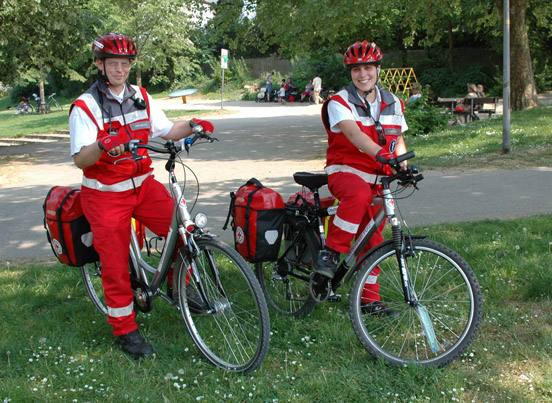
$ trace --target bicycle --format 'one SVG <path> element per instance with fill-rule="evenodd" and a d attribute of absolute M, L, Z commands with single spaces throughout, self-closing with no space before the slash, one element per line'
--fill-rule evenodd
<path fill-rule="evenodd" d="M 481 290 L 473 270 L 463 258 L 449 247 L 402 229 L 401 220 L 395 214 L 399 193 L 408 189 L 417 189 L 416 185 L 423 177 L 414 166 L 399 172 L 399 163 L 414 156 L 413 151 L 388 161 L 398 173 L 380 179 L 383 189 L 381 196 L 375 197 L 374 204 L 381 206 L 338 266 L 335 276 L 331 281 L 326 277 L 313 273 L 313 265 L 325 242 L 324 219 L 336 214 L 337 206 L 322 207 L 319 189 L 327 183 L 327 174 L 294 173 L 294 181 L 313 193 L 314 203 L 306 199 L 286 205 L 283 235 L 278 260 L 271 262 L 257 263 L 255 269 L 270 308 L 283 315 L 300 318 L 309 314 L 319 302 L 341 300 L 335 292 L 339 287 L 352 281 L 349 297 L 349 314 L 355 333 L 363 346 L 374 356 L 394 365 L 416 364 L 440 367 L 447 365 L 462 354 L 473 341 L 481 324 L 483 313 L 483 300 Z M 379 293 L 384 308 L 378 311 L 362 304 L 363 290 L 371 275 L 378 275 Z M 386 219 L 391 223 L 392 238 L 360 256 L 369 239 Z M 391 190 L 391 183 L 398 182 L 397 190 Z"/>
<path fill-rule="evenodd" d="M 125 147 L 136 161 L 147 157 L 137 155 L 138 148 L 169 155 L 165 168 L 169 175 L 170 192 L 175 204 L 172 223 L 156 268 L 147 263 L 142 255 L 139 239 L 134 229 L 130 227 L 131 235 L 129 267 L 136 311 L 151 312 L 155 297 L 161 297 L 178 310 L 195 345 L 208 362 L 219 368 L 243 374 L 256 370 L 262 363 L 268 350 L 270 335 L 270 320 L 265 298 L 258 281 L 249 266 L 233 248 L 216 239 L 216 235 L 203 231 L 207 221 L 205 214 L 199 213 L 192 219 L 175 173 L 177 160 L 182 164 L 178 155 L 184 150 L 188 151 L 199 137 L 211 142 L 216 139 L 203 134 L 201 126 L 194 126 L 195 136 L 176 143 L 170 140 L 161 148 L 131 140 Z M 81 272 L 87 292 L 95 307 L 103 314 L 107 314 L 101 281 L 101 264 L 93 263 L 81 267 Z M 176 255 L 172 297 L 161 290 Z M 196 294 L 203 309 L 199 309 L 188 301 L 187 293 Z M 185 244 L 176 251 L 178 238 Z"/>
<path fill-rule="evenodd" d="M 48 96 L 47 106 L 49 111 L 55 107 L 57 110 L 58 111 L 63 111 L 63 108 L 59 103 L 54 97 L 56 94 L 57 93 L 52 93 L 52 94 Z"/>

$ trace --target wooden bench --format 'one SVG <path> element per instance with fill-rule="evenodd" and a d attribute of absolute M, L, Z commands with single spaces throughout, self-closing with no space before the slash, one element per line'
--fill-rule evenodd
<path fill-rule="evenodd" d="M 487 114 L 489 119 L 493 114 L 496 114 L 498 102 L 498 97 L 479 97 L 477 98 L 471 98 L 471 109 L 478 114 Z"/>

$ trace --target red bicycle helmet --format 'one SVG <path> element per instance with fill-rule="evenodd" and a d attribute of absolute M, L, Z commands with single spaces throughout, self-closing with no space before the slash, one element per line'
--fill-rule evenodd
<path fill-rule="evenodd" d="M 358 65 L 367 64 L 380 65 L 383 54 L 375 43 L 366 41 L 358 41 L 351 45 L 350 45 L 344 55 L 344 66 L 348 69 Z"/>
<path fill-rule="evenodd" d="M 93 42 L 93 53 L 95 59 L 103 59 L 111 57 L 120 57 L 132 59 L 136 58 L 137 51 L 134 42 L 124 35 L 116 33 L 110 33 L 100 37 Z"/>

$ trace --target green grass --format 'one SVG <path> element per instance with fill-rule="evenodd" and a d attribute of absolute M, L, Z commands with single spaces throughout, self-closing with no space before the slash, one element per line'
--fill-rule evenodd
<path fill-rule="evenodd" d="M 408 148 L 417 151 L 416 164 L 427 169 L 513 169 L 540 166 L 550 166 L 552 159 L 552 105 L 511 113 L 511 153 L 502 156 L 502 118 L 499 117 L 472 122 L 465 126 L 451 126 L 441 132 L 413 137 L 407 135 L 405 140 Z"/>
<path fill-rule="evenodd" d="M 416 233 L 425 233 L 457 250 L 474 268 L 483 289 L 485 301 L 485 317 L 478 337 L 462 358 L 444 369 L 399 368 L 389 367 L 373 359 L 362 347 L 353 332 L 348 315 L 348 302 L 345 289 L 341 290 L 344 297 L 341 303 L 319 305 L 307 319 L 297 320 L 272 315 L 272 339 L 268 356 L 258 371 L 245 377 L 216 370 L 200 358 L 176 312 L 161 300 L 150 315 L 139 314 L 138 322 L 143 333 L 156 349 L 157 357 L 136 362 L 126 357 L 119 349 L 104 318 L 92 308 L 76 269 L 54 264 L 31 264 L 15 266 L 3 261 L 0 270 L 0 401 L 24 402 L 41 401 L 119 401 L 282 402 L 323 402 L 522 401 L 552 401 L 552 273 L 551 268 L 552 214 L 518 220 L 439 225 L 417 229 Z"/>

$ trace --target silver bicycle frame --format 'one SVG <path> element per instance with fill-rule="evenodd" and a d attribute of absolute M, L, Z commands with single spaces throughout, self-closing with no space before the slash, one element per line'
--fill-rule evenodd
<path fill-rule="evenodd" d="M 179 236 L 182 238 L 184 245 L 188 245 L 189 240 L 193 242 L 192 237 L 188 238 L 187 228 L 194 225 L 187 207 L 182 190 L 176 179 L 175 173 L 171 173 L 170 181 L 171 183 L 170 193 L 175 203 L 173 208 L 172 221 L 169 230 L 157 268 L 153 267 L 144 260 L 136 233 L 131 225 L 131 229 L 130 251 L 129 256 L 134 270 L 137 277 L 143 281 L 150 289 L 154 293 L 157 291 L 170 267 Z M 148 273 L 154 276 L 150 284 L 148 279 Z M 182 220 L 178 219 L 182 216 Z"/>
<path fill-rule="evenodd" d="M 374 234 L 387 217 L 393 226 L 397 226 L 400 230 L 400 220 L 397 219 L 395 215 L 395 204 L 393 196 L 389 189 L 384 189 L 382 195 L 374 197 L 374 200 L 371 206 L 382 205 L 382 207 L 377 212 L 375 216 L 371 218 L 367 225 L 359 236 L 355 241 L 349 252 L 345 257 L 342 263 L 343 266 L 348 270 L 355 264 L 358 257 Z"/>

